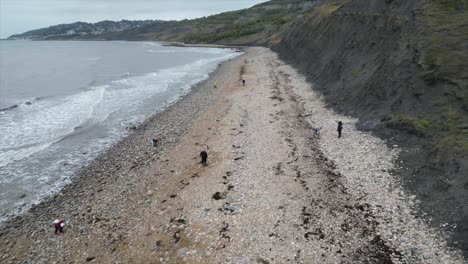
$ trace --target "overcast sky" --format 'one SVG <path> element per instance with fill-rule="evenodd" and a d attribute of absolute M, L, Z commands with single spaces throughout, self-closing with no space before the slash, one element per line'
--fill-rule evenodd
<path fill-rule="evenodd" d="M 70 23 L 78 21 L 87 22 L 97 22 L 103 20 L 143 20 L 148 19 L 159 20 L 179 20 L 187 18 L 195 18 L 227 11 L 240 9 L 249 7 L 261 2 L 265 2 L 265 0 L 0 0 L 0 38 L 5 38 L 13 34 L 22 33 L 26 31 L 63 23 Z"/>

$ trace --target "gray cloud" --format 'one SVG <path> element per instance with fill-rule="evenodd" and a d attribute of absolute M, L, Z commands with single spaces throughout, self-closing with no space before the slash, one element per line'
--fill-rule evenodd
<path fill-rule="evenodd" d="M 227 11 L 250 7 L 266 0 L 151 0 L 0 0 L 0 37 L 4 38 L 14 34 L 21 33 L 30 30 L 57 24 L 66 23 L 70 23 L 78 21 L 89 22 L 97 22 L 103 20 L 119 20 L 124 19 L 135 20 L 150 19 L 177 20 L 200 17 Z"/>

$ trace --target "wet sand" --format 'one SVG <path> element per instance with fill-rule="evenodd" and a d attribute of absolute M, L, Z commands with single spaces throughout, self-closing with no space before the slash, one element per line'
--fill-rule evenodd
<path fill-rule="evenodd" d="M 165 111 L 148 120 L 127 138 L 102 155 L 80 173 L 78 178 L 58 195 L 33 208 L 29 213 L 5 223 L 0 232 L 0 258 L 3 263 L 313 263 L 463 263 L 460 253 L 447 248 L 443 233 L 428 227 L 413 211 L 418 202 L 401 190 L 395 176 L 391 175 L 398 149 L 388 149 L 384 143 L 371 135 L 358 132 L 354 126 L 355 120 L 333 113 L 297 72 L 279 60 L 273 52 L 263 48 L 249 48 L 246 54 L 223 64 L 208 80 L 201 83 L 188 95 Z M 55 236 L 51 224 L 55 218 L 63 218 L 67 223 L 64 234 Z M 345 121 L 343 139 L 336 138 L 336 120 Z M 208 167 L 199 163 L 199 152 L 204 149 L 209 152 Z M 160 139 L 162 146 L 156 149 L 149 144 L 152 137 Z M 322 127 L 319 135 L 314 135 L 311 127 Z M 218 88 L 212 87 L 215 81 L 219 83 Z"/>

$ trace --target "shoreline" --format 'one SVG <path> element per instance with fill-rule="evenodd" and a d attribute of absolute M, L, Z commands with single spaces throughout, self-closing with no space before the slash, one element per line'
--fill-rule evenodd
<path fill-rule="evenodd" d="M 0 222 L 0 230 L 11 225 L 9 222 L 16 221 L 20 218 L 22 218 L 33 211 L 39 210 L 38 207 L 49 207 L 46 204 L 50 203 L 59 198 L 63 192 L 68 192 L 75 187 L 73 185 L 81 185 L 82 177 L 86 177 L 87 175 L 92 169 L 91 167 L 99 166 L 103 161 L 107 160 L 109 156 L 118 151 L 120 147 L 119 145 L 128 144 L 127 141 L 131 141 L 133 137 L 138 136 L 145 132 L 147 128 L 159 119 L 164 118 L 160 115 L 168 115 L 164 112 L 172 111 L 175 108 L 183 107 L 184 102 L 189 97 L 198 92 L 202 89 L 207 90 L 212 83 L 211 79 L 218 74 L 218 72 L 223 65 L 233 59 L 229 59 L 219 64 L 222 64 L 209 74 L 208 78 L 193 85 L 189 92 L 180 96 L 176 101 L 170 103 L 157 112 L 149 116 L 139 124 L 134 124 L 134 128 L 128 127 L 128 134 L 118 141 L 113 144 L 107 149 L 98 154 L 91 162 L 82 166 L 74 175 L 70 180 L 70 183 L 67 184 L 54 194 L 42 199 L 39 203 L 33 205 L 24 212 L 17 214 L 6 214 L 6 220 Z M 175 142 L 166 142 L 163 146 L 169 147 L 169 148 L 173 146 Z M 150 141 L 148 139 L 148 145 L 150 145 Z M 181 135 L 179 132 L 179 138 Z M 175 138 L 171 138 L 173 141 Z"/>
<path fill-rule="evenodd" d="M 108 263 L 210 263 L 239 262 L 284 263 L 337 263 L 349 261 L 360 263 L 463 263 L 458 252 L 447 247 L 443 235 L 421 223 L 412 211 L 411 204 L 397 188 L 398 184 L 388 172 L 393 168 L 393 151 L 371 135 L 360 132 L 354 127 L 354 120 L 330 111 L 301 75 L 278 59 L 276 54 L 264 48 L 248 48 L 244 54 L 224 63 L 186 96 L 137 128 L 131 135 L 83 170 L 83 177 L 46 204 L 33 209 L 30 214 L 0 230 L 0 257 L 4 263 L 28 262 L 41 263 L 81 263 L 85 262 Z M 54 235 L 51 220 L 63 217 L 67 224 L 63 235 Z M 157 152 L 150 146 L 149 137 L 153 132 L 161 139 L 163 148 Z M 336 139 L 335 118 L 345 121 L 344 138 Z M 209 151 L 208 167 L 200 166 L 198 154 L 202 148 Z M 315 124 L 324 127 L 318 136 L 314 136 L 311 131 Z M 213 80 L 219 83 L 219 89 L 212 88 Z M 244 59 L 254 59 L 255 63 L 244 63 Z M 245 88 L 240 82 L 241 78 L 247 80 Z"/>
<path fill-rule="evenodd" d="M 182 47 L 189 47 L 208 48 L 219 48 L 230 49 L 245 50 L 251 47 L 247 46 L 230 46 L 226 45 L 210 44 L 190 44 L 179 42 L 171 42 L 159 41 L 155 41 L 163 44 L 163 46 Z"/>
<path fill-rule="evenodd" d="M 2 215 L 2 219 L 0 222 L 0 229 L 6 225 L 9 226 L 8 222 L 15 221 L 16 218 L 21 217 L 33 210 L 37 210 L 37 207 L 44 207 L 43 203 L 48 203 L 56 199 L 66 189 L 73 188 L 73 184 L 80 184 L 75 181 L 79 181 L 83 174 L 89 173 L 89 167 L 96 166 L 96 164 L 106 160 L 108 155 L 117 151 L 117 146 L 126 142 L 128 138 L 142 132 L 148 124 L 158 119 L 161 114 L 173 108 L 177 108 L 188 97 L 200 90 L 202 85 L 209 86 L 210 80 L 214 75 L 215 77 L 220 68 L 219 66 L 209 73 L 207 78 L 192 85 L 189 91 L 182 94 L 174 101 L 170 102 L 163 107 L 140 122 L 134 123 L 129 122 L 125 136 L 113 143 L 105 149 L 100 151 L 92 160 L 79 165 L 81 167 L 76 170 L 70 178 L 56 180 L 61 182 L 59 190 L 51 190 L 46 196 L 32 200 L 27 203 L 22 200 L 23 194 L 19 195 L 16 202 L 18 205 L 10 210 L 10 211 Z M 17 107 L 21 104 L 18 104 L 4 109 L 0 109 L 0 113 L 3 111 L 8 111 Z M 36 98 L 32 100 L 25 101 L 25 104 L 42 98 Z M 222 65 L 232 59 L 230 59 L 219 63 Z M 244 51 L 233 49 L 236 53 Z M 133 129 L 134 126 L 138 129 Z M 68 135 L 64 137 L 65 139 Z"/>

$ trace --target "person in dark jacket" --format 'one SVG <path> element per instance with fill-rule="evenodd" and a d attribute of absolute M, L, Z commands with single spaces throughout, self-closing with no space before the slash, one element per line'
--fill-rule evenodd
<path fill-rule="evenodd" d="M 158 139 L 154 139 L 154 137 L 151 141 L 153 147 L 155 147 L 155 148 L 159 146 L 159 140 Z"/>
<path fill-rule="evenodd" d="M 343 127 L 343 123 L 340 121 L 339 120 L 337 129 L 338 133 L 338 138 L 341 138 L 342 134 Z"/>
<path fill-rule="evenodd" d="M 206 151 L 204 150 L 200 152 L 201 162 L 204 167 L 205 166 L 207 165 L 207 159 L 208 155 Z"/>

